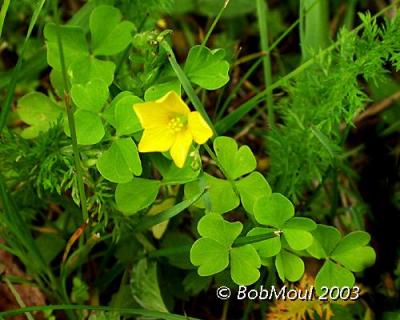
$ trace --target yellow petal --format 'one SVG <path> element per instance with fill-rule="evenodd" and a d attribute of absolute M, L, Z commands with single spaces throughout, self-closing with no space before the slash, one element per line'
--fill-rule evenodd
<path fill-rule="evenodd" d="M 186 104 L 176 92 L 172 90 L 173 91 L 170 91 L 165 95 L 161 98 L 156 101 L 157 104 L 162 105 L 163 108 L 169 113 L 173 115 L 173 116 L 177 114 L 186 115 L 190 113 L 190 109 L 189 108 Z"/>
<path fill-rule="evenodd" d="M 203 118 L 199 112 L 195 111 L 196 112 L 191 112 L 188 116 L 188 126 L 192 134 L 194 141 L 199 144 L 204 144 L 208 139 L 212 137 L 213 133 L 211 129 L 207 123 Z"/>
<path fill-rule="evenodd" d="M 189 150 L 192 143 L 192 136 L 189 130 L 182 130 L 176 134 L 176 138 L 174 143 L 170 151 L 171 156 L 174 162 L 177 167 L 181 168 L 184 166 L 188 153 Z"/>
<path fill-rule="evenodd" d="M 175 135 L 173 131 L 166 128 L 153 128 L 149 129 L 145 129 L 141 139 L 138 146 L 139 152 L 163 152 L 168 151 L 171 147 L 175 140 Z"/>
<path fill-rule="evenodd" d="M 160 104 L 156 102 L 147 102 L 143 103 L 133 104 L 133 108 L 143 128 L 146 129 L 161 127 L 166 127 L 170 119 L 170 114 L 167 109 Z"/>

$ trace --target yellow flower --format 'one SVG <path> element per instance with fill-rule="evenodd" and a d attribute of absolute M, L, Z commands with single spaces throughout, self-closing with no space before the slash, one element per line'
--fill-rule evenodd
<path fill-rule="evenodd" d="M 189 150 L 193 140 L 199 144 L 204 144 L 214 133 L 198 111 L 191 112 L 189 108 L 175 91 L 171 91 L 157 101 L 134 104 L 133 107 L 144 130 L 143 134 L 138 146 L 139 152 L 163 152 L 170 151 L 170 154 L 176 166 L 180 168 L 184 166 Z"/>

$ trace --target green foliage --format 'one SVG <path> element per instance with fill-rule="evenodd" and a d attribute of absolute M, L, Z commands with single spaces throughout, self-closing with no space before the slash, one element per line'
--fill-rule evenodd
<path fill-rule="evenodd" d="M 215 90 L 225 85 L 229 81 L 229 77 L 228 73 L 229 69 L 229 63 L 223 59 L 225 55 L 224 51 L 222 49 L 212 50 L 202 46 L 193 46 L 189 52 L 185 65 L 184 70 L 189 79 L 194 83 L 208 90 Z"/>
<path fill-rule="evenodd" d="M 386 26 L 382 28 L 378 27 L 375 20 L 371 19 L 370 15 L 361 16 L 364 23 L 364 30 L 359 37 L 345 29 L 339 34 L 338 45 L 334 52 L 323 55 L 313 66 L 296 77 L 295 82 L 287 83 L 288 99 L 282 99 L 278 110 L 283 123 L 268 133 L 268 152 L 271 158 L 271 167 L 270 178 L 279 191 L 295 199 L 306 189 L 310 187 L 310 183 L 314 178 L 321 183 L 329 168 L 340 164 L 345 165 L 345 158 L 338 156 L 342 152 L 340 126 L 343 122 L 350 126 L 353 118 L 364 106 L 368 99 L 358 79 L 362 78 L 369 80 L 376 81 L 381 78 L 385 71 L 384 67 L 386 62 L 398 63 L 398 44 L 400 37 L 398 32 L 399 18 L 386 22 Z M 309 106 L 319 106 L 314 108 Z"/>

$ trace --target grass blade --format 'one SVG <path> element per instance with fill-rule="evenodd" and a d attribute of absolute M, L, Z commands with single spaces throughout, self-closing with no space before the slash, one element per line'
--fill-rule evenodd
<path fill-rule="evenodd" d="M 4 0 L 1 8 L 0 15 L 0 39 L 2 35 L 2 31 L 3 29 L 4 23 L 8 9 L 10 4 L 10 0 Z"/>

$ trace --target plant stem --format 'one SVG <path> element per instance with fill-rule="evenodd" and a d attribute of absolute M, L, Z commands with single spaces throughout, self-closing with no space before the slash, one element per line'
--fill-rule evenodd
<path fill-rule="evenodd" d="M 214 20 L 207 33 L 204 39 L 201 44 L 201 46 L 206 46 L 208 40 L 216 26 L 222 15 L 224 11 L 229 3 L 230 0 L 225 0 L 225 1 L 222 8 L 220 10 L 218 14 Z"/>
<path fill-rule="evenodd" d="M 5 277 L 3 279 L 7 285 L 9 289 L 13 295 L 16 301 L 21 308 L 25 308 L 26 306 L 18 292 L 10 281 L 10 280 Z M 30 312 L 25 312 L 25 314 L 28 319 L 29 320 L 34 320 L 34 319 Z"/>
<path fill-rule="evenodd" d="M 261 46 L 261 50 L 267 54 L 262 58 L 263 60 L 264 77 L 265 87 L 268 88 L 272 83 L 271 58 L 269 45 L 268 28 L 268 23 L 267 25 L 268 17 L 268 5 L 265 0 L 257 0 L 257 9 L 258 23 L 260 35 Z M 268 121 L 270 130 L 275 126 L 275 122 L 274 109 L 273 103 L 272 90 L 266 95 L 266 101 L 268 112 Z"/>
<path fill-rule="evenodd" d="M 60 60 L 62 72 L 64 87 L 64 100 L 67 113 L 68 121 L 72 143 L 76 173 L 77 173 L 77 179 L 78 189 L 80 197 L 81 208 L 82 212 L 83 222 L 86 222 L 89 216 L 88 214 L 86 196 L 84 186 L 83 177 L 83 173 L 77 140 L 75 123 L 74 118 L 72 107 L 72 103 L 71 98 L 69 93 L 70 85 L 68 80 L 66 67 L 61 36 L 59 30 L 60 26 L 58 13 L 57 6 L 58 2 L 55 2 L 55 8 L 54 8 L 56 20 L 56 33 L 58 45 L 60 56 Z"/>

